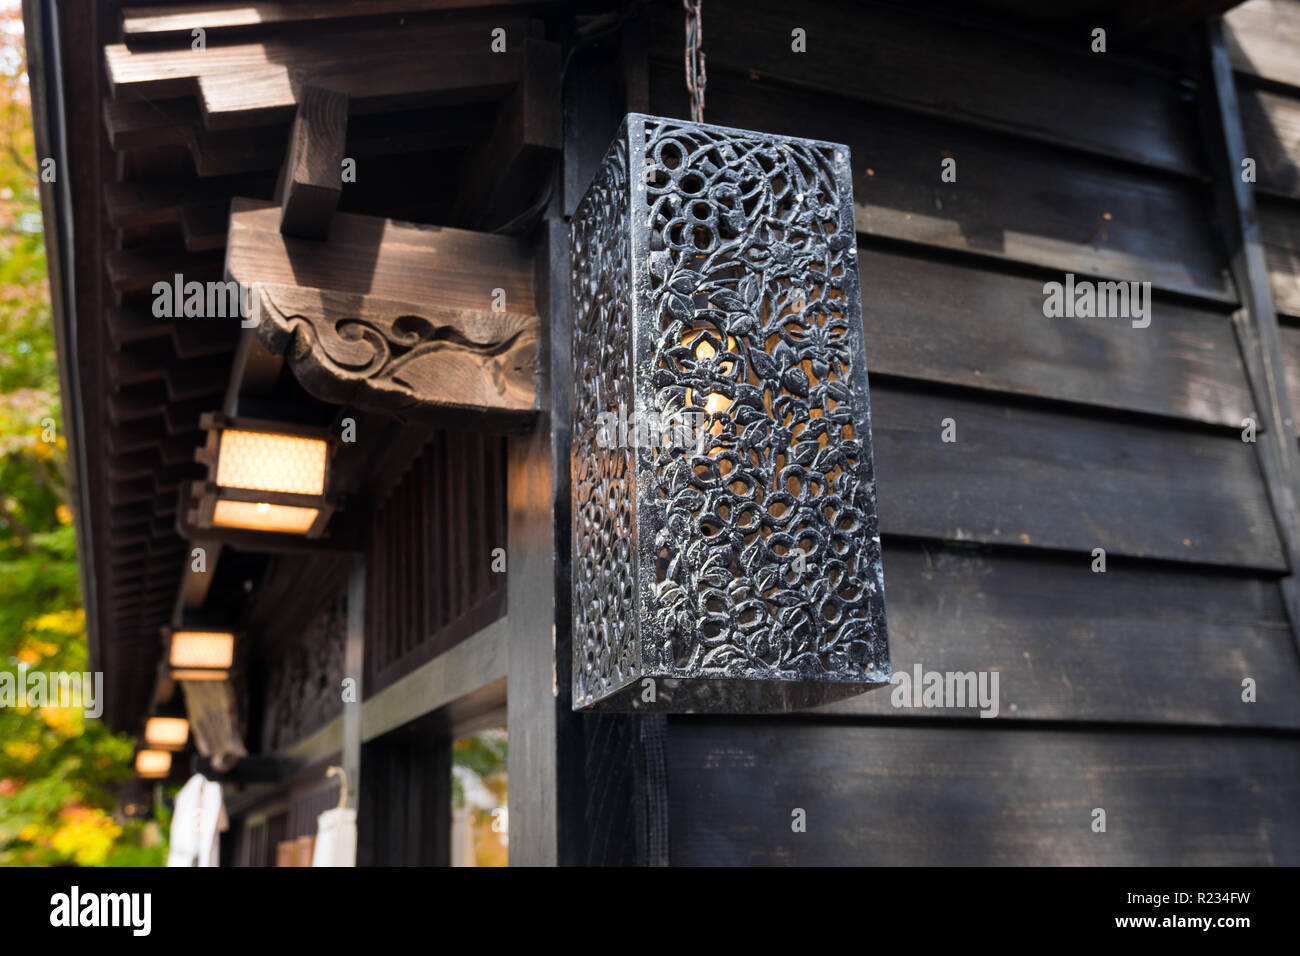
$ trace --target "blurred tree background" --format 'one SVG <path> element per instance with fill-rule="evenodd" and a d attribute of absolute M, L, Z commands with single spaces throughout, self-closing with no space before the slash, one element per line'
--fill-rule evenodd
<path fill-rule="evenodd" d="M 20 670 L 86 672 L 88 657 L 76 559 L 76 541 L 67 494 L 66 459 L 38 189 L 40 171 L 35 152 L 19 0 L 0 0 L 0 671 L 19 677 Z M 0 706 L 0 865 L 162 865 L 166 858 L 162 821 L 115 814 L 111 785 L 131 778 L 134 742 L 72 708 Z"/>
<path fill-rule="evenodd" d="M 456 817 L 463 816 L 466 829 L 465 865 L 484 866 L 506 866 L 508 862 L 508 817 L 503 816 L 508 796 L 508 741 L 506 729 L 502 728 L 483 731 L 453 742 L 453 841 L 457 834 Z M 457 848 L 453 848 L 453 862 L 456 857 Z"/>

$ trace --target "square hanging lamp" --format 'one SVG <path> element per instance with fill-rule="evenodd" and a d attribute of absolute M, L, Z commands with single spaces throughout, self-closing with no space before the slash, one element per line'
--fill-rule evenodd
<path fill-rule="evenodd" d="M 146 745 L 152 749 L 165 750 L 183 750 L 188 740 L 189 732 L 189 722 L 185 717 L 163 716 L 150 716 L 146 721 L 144 736 Z"/>
<path fill-rule="evenodd" d="M 333 444 L 327 430 L 272 421 L 228 417 L 220 412 L 202 415 L 200 425 L 209 433 L 206 445 L 195 452 L 195 459 L 209 467 L 208 480 L 194 484 L 194 498 L 198 503 L 191 516 L 194 526 L 204 529 L 231 529 L 318 537 L 322 534 L 336 505 L 328 489 Z"/>
<path fill-rule="evenodd" d="M 176 629 L 163 629 L 167 637 L 168 663 L 171 678 L 180 681 L 220 681 L 228 679 L 230 669 L 233 663 L 235 638 L 234 632 L 219 630 Z"/>
<path fill-rule="evenodd" d="M 172 764 L 172 755 L 169 751 L 154 749 L 141 749 L 136 753 L 135 762 L 135 768 L 138 777 L 146 779 L 161 779 L 169 776 Z"/>
<path fill-rule="evenodd" d="M 841 145 L 631 113 L 625 119 L 571 225 L 573 676 L 574 708 L 745 713 L 802 708 L 886 685 L 890 677 L 849 154 Z"/>

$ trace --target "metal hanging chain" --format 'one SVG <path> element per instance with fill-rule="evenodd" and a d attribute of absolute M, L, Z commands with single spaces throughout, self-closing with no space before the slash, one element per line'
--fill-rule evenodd
<path fill-rule="evenodd" d="M 704 111 L 705 91 L 707 80 L 705 65 L 705 56 L 702 46 L 702 29 L 701 0 L 683 0 L 683 7 L 686 13 L 685 30 L 685 83 L 691 98 L 691 120 L 702 124 Z"/>

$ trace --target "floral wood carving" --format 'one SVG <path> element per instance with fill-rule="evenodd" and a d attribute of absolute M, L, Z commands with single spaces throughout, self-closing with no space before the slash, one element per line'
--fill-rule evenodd
<path fill-rule="evenodd" d="M 422 305 L 326 289 L 260 284 L 255 287 L 259 339 L 272 354 L 284 354 L 305 390 L 327 402 L 435 419 L 449 411 L 476 412 L 525 425 L 534 415 L 538 316 L 449 308 L 432 304 Z"/>

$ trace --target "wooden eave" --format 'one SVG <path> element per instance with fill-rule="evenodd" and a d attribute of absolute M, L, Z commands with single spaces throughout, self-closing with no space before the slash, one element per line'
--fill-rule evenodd
<path fill-rule="evenodd" d="M 106 720 L 116 728 L 137 732 L 154 692 L 160 626 L 204 589 L 182 583 L 190 546 L 178 532 L 180 490 L 205 474 L 192 455 L 203 439 L 198 416 L 222 408 L 241 359 L 239 320 L 169 320 L 152 315 L 152 287 L 181 273 L 188 282 L 223 279 L 232 199 L 271 203 L 304 87 L 335 91 L 348 99 L 348 155 L 360 164 L 359 176 L 341 195 L 339 216 L 391 217 L 481 229 L 503 223 L 515 198 L 500 189 L 498 209 L 458 209 L 454 199 L 462 176 L 485 174 L 469 149 L 513 124 L 525 78 L 560 62 L 540 18 L 553 4 L 504 2 L 485 9 L 474 0 L 386 0 L 376 3 L 130 5 L 121 1 L 63 4 L 58 10 L 27 0 L 36 104 L 42 153 L 58 157 L 62 183 L 45 190 L 51 268 L 64 388 L 92 665 L 106 674 Z M 543 186 L 555 146 L 522 137 L 499 168 Z M 402 403 L 365 397 L 325 391 L 330 401 L 355 401 L 367 426 L 380 429 Z M 485 52 L 493 28 L 506 27 L 512 43 L 507 56 Z M 353 487 L 366 487 L 371 461 L 346 464 Z M 505 416 L 518 422 L 528 396 L 519 394 Z M 206 51 L 193 53 L 191 30 L 206 30 Z M 434 308 L 434 329 L 458 327 Z M 510 300 L 531 303 L 520 286 L 509 286 Z M 326 295 L 327 310 L 355 305 Z M 410 439 L 393 443 L 394 450 L 413 451 Z M 286 347 L 305 331 L 287 331 Z M 504 248 L 519 241 L 491 236 Z"/>

